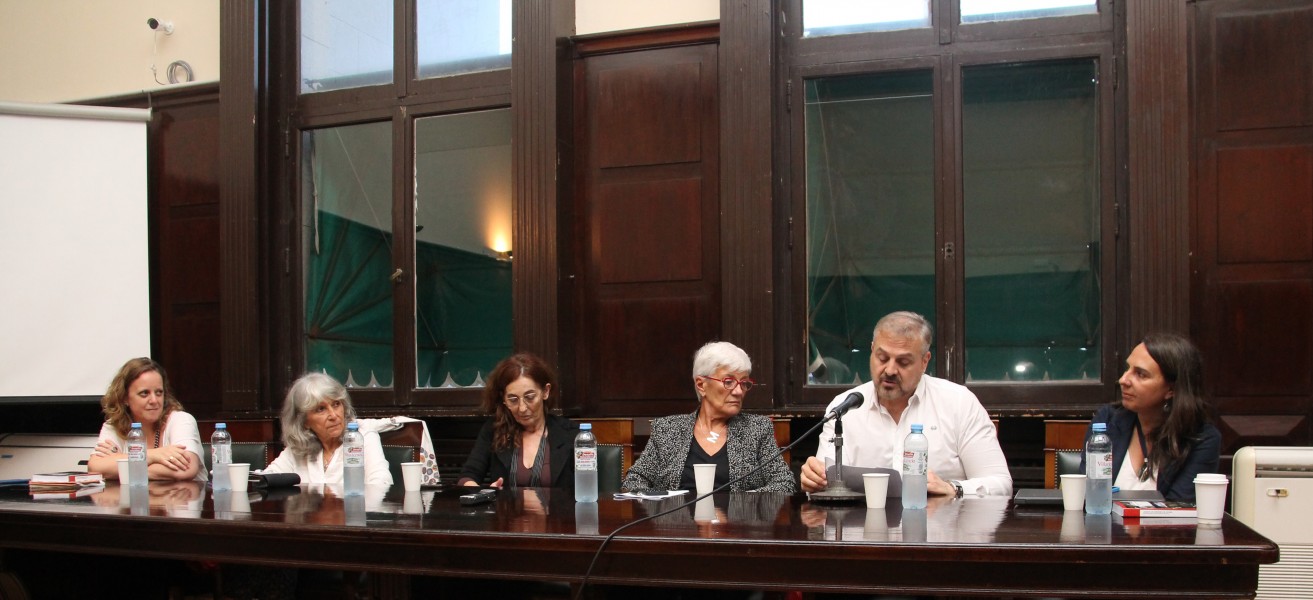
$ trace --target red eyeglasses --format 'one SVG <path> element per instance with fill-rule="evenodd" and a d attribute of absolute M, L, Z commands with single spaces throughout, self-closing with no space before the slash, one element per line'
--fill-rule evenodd
<path fill-rule="evenodd" d="M 736 386 L 742 386 L 744 393 L 748 392 L 756 385 L 755 381 L 749 378 L 745 378 L 740 380 L 729 377 L 722 379 L 718 379 L 708 376 L 698 376 L 699 378 L 717 381 L 723 384 L 724 388 L 728 391 L 733 391 Z"/>

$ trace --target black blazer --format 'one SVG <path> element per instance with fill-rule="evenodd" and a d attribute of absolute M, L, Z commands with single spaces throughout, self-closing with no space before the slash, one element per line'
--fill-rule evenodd
<path fill-rule="evenodd" d="M 1220 445 L 1221 439 L 1219 431 L 1207 421 L 1189 445 L 1184 460 L 1179 464 L 1170 464 L 1159 472 L 1156 479 L 1158 491 L 1168 500 L 1195 502 L 1194 476 L 1200 473 L 1216 473 L 1219 465 Z M 1138 418 L 1134 413 L 1121 407 L 1109 405 L 1101 408 L 1095 415 L 1090 423 L 1102 422 L 1107 424 L 1107 432 L 1113 444 L 1113 479 L 1119 473 L 1126 454 L 1135 437 L 1134 428 Z M 1087 429 L 1086 438 L 1087 443 L 1092 433 L 1092 429 Z M 1084 472 L 1085 461 L 1083 456 L 1080 469 Z"/>
<path fill-rule="evenodd" d="M 487 485 L 501 478 L 507 488 L 511 487 L 511 475 L 514 471 L 511 464 L 513 449 L 492 452 L 493 420 L 489 419 L 480 430 L 473 449 L 462 469 L 460 479 L 473 479 L 481 485 Z M 573 488 L 574 483 L 573 444 L 578 431 L 578 425 L 565 418 L 550 414 L 545 417 L 548 436 L 552 488 Z"/>

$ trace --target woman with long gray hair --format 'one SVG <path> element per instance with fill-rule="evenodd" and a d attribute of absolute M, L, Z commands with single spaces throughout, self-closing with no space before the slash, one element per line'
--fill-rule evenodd
<path fill-rule="evenodd" d="M 294 382 L 287 393 L 281 415 L 282 436 L 285 449 L 262 473 L 297 473 L 302 483 L 319 484 L 343 484 L 343 453 L 342 440 L 348 423 L 357 418 L 349 396 L 344 386 L 333 378 L 323 373 L 308 373 Z M 363 432 L 365 454 L 365 484 L 391 485 L 393 481 L 377 432 Z"/>

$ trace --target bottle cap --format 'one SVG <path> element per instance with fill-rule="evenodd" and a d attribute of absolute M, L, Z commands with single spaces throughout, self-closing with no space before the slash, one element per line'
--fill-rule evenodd
<path fill-rule="evenodd" d="M 347 424 L 347 429 L 350 431 L 357 431 L 359 427 L 358 423 L 354 421 Z"/>
<path fill-rule="evenodd" d="M 580 430 L 584 431 L 591 430 L 592 426 L 591 427 L 591 423 L 583 423 L 579 425 L 580 429 Z"/>
<path fill-rule="evenodd" d="M 217 423 L 215 426 L 216 429 L 226 429 L 226 423 Z"/>
<path fill-rule="evenodd" d="M 1093 432 L 1106 432 L 1106 423 L 1093 423 L 1091 426 Z"/>
<path fill-rule="evenodd" d="M 141 423 L 139 422 L 135 422 L 131 423 L 131 428 L 141 428 Z"/>
<path fill-rule="evenodd" d="M 923 430 L 923 424 L 911 424 L 911 431 L 914 433 L 921 433 Z"/>

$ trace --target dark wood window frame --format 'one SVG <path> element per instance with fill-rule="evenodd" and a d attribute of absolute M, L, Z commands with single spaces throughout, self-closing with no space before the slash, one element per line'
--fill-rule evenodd
<path fill-rule="evenodd" d="M 287 385 L 304 369 L 302 286 L 299 251 L 301 135 L 306 130 L 374 122 L 391 122 L 393 133 L 392 201 L 393 263 L 410 273 L 413 254 L 413 156 L 415 120 L 436 115 L 512 107 L 513 170 L 513 237 L 516 241 L 515 280 L 512 291 L 515 314 L 514 346 L 555 358 L 557 331 L 555 292 L 555 208 L 559 185 L 556 179 L 558 112 L 555 106 L 568 91 L 556 74 L 565 58 L 557 50 L 574 25 L 573 0 L 546 2 L 516 0 L 513 4 L 513 66 L 509 69 L 416 80 L 414 0 L 394 0 L 394 83 L 301 95 L 298 82 L 299 30 L 296 2 L 223 8 L 225 97 L 253 99 L 249 105 L 237 100 L 223 115 L 224 124 L 248 131 L 234 137 L 224 154 L 225 172 L 238 177 L 222 222 L 228 231 L 243 237 L 248 247 L 225 243 L 223 290 L 232 301 L 224 305 L 225 324 L 238 326 L 223 339 L 225 411 L 277 411 Z M 469 414 L 478 403 L 481 389 L 434 390 L 402 385 L 386 390 L 354 389 L 353 400 L 365 412 L 406 407 L 409 414 Z M 409 277 L 393 290 L 394 381 L 414 381 L 414 286 Z M 241 157 L 241 147 L 256 151 Z"/>
<path fill-rule="evenodd" d="M 777 172 L 784 183 L 778 192 L 792 244 L 782 252 L 781 263 L 787 265 L 777 287 L 788 290 L 787 346 L 796 356 L 783 357 L 789 378 L 788 395 L 797 407 L 821 407 L 847 386 L 805 386 L 805 329 L 807 304 L 805 240 L 806 204 L 802 98 L 803 82 L 808 78 L 912 69 L 933 69 L 935 85 L 936 248 L 950 242 L 963 248 L 962 195 L 960 171 L 961 123 L 960 85 L 962 69 L 980 65 L 1090 57 L 1097 60 L 1101 85 L 1099 89 L 1100 185 L 1100 240 L 1114 252 L 1101 264 L 1101 376 L 1098 382 L 972 382 L 970 386 L 993 415 L 1084 414 L 1114 398 L 1120 368 L 1118 350 L 1125 333 L 1119 326 L 1121 284 L 1126 240 L 1120 234 L 1118 211 L 1126 192 L 1116 166 L 1125 162 L 1117 66 L 1122 59 L 1118 7 L 1101 0 L 1098 15 L 959 25 L 957 1 L 933 0 L 932 25 L 926 29 L 801 39 L 800 3 L 788 2 L 783 8 L 787 23 L 779 43 L 779 77 L 785 96 L 777 116 Z M 941 251 L 936 258 L 936 372 L 960 383 L 965 378 L 963 260 L 946 259 Z"/>

